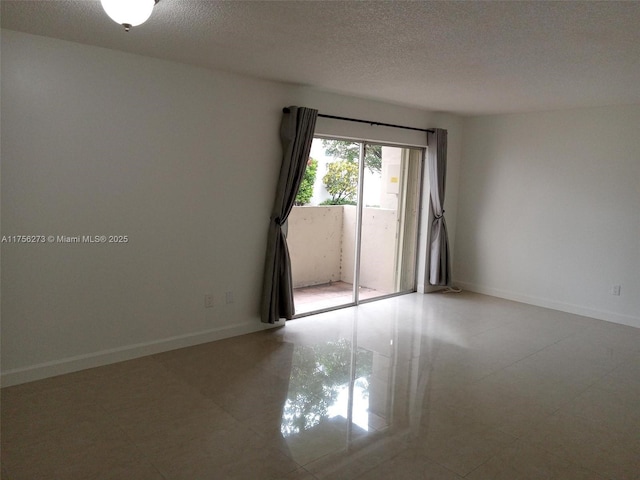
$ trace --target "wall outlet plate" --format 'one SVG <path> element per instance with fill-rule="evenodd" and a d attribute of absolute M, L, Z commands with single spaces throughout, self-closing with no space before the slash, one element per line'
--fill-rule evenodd
<path fill-rule="evenodd" d="M 204 304 L 205 308 L 210 308 L 214 306 L 214 299 L 212 294 L 205 294 L 204 300 Z"/>

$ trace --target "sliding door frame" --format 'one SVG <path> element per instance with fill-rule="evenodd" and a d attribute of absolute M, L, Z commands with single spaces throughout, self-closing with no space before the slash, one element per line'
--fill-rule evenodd
<path fill-rule="evenodd" d="M 425 183 L 426 167 L 426 151 L 428 147 L 424 145 L 416 145 L 377 141 L 358 138 L 319 134 L 314 135 L 313 139 L 347 141 L 359 144 L 357 209 L 356 222 L 353 292 L 351 302 L 294 315 L 293 319 L 309 316 L 363 304 L 416 292 L 418 287 L 419 242 L 425 228 L 428 234 L 429 225 L 424 225 L 422 212 L 425 207 L 424 196 L 424 187 L 429 184 Z M 415 266 L 413 277 L 413 289 L 382 295 L 367 299 L 359 299 L 361 251 L 362 223 L 364 204 L 363 199 L 364 181 L 364 162 L 365 150 L 367 145 L 383 146 L 416 150 L 420 151 L 420 160 L 418 190 L 419 194 L 418 203 L 418 213 L 415 243 Z"/>
<path fill-rule="evenodd" d="M 418 253 L 420 237 L 424 226 L 428 231 L 429 225 L 423 225 L 421 212 L 424 207 L 423 202 L 425 182 L 426 164 L 426 146 L 415 146 L 404 144 L 397 144 L 385 142 L 371 141 L 362 141 L 361 145 L 365 148 L 367 144 L 393 147 L 398 148 L 417 150 L 420 151 L 420 162 L 418 186 L 418 202 L 417 213 L 418 213 L 416 234 L 414 242 L 415 254 L 415 267 L 413 275 L 413 289 L 401 291 L 360 300 L 356 305 L 374 302 L 378 300 L 385 299 L 417 292 L 418 282 L 418 263 L 419 257 Z M 362 225 L 361 222 L 356 225 L 361 229 Z M 363 155 L 360 162 L 364 162 Z M 398 204 L 398 212 L 400 208 Z"/>

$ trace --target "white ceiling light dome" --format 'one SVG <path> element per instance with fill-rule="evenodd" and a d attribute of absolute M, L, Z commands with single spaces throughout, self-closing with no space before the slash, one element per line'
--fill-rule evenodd
<path fill-rule="evenodd" d="M 102 7 L 110 18 L 116 22 L 124 26 L 126 31 L 129 31 L 131 27 L 140 25 L 146 21 L 151 15 L 154 6 L 158 0 L 101 0 Z"/>

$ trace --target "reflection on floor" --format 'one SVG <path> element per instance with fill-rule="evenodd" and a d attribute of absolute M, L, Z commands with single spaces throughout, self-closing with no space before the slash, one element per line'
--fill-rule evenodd
<path fill-rule="evenodd" d="M 311 312 L 342 305 L 353 303 L 353 285 L 349 283 L 339 281 L 325 284 L 296 288 L 294 290 L 294 299 L 296 314 L 301 314 Z M 367 299 L 385 295 L 392 292 L 380 291 L 365 287 L 359 287 L 359 299 Z"/>
<path fill-rule="evenodd" d="M 284 327 L 2 389 L 2 479 L 128 479 L 143 480 L 246 479 L 471 480 L 556 479 L 624 480 L 640 478 L 640 329 L 469 293 L 402 296 L 287 322 Z"/>

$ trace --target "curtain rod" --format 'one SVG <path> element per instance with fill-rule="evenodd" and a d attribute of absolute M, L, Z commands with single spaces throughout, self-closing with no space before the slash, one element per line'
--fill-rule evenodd
<path fill-rule="evenodd" d="M 346 121 L 368 124 L 374 126 L 382 126 L 403 129 L 433 133 L 436 131 L 432 129 L 425 129 L 400 125 L 384 123 L 373 121 L 357 119 L 350 118 L 323 114 L 318 113 L 318 117 L 341 120 Z M 289 108 L 283 108 L 283 113 L 288 113 L 290 112 Z"/>

